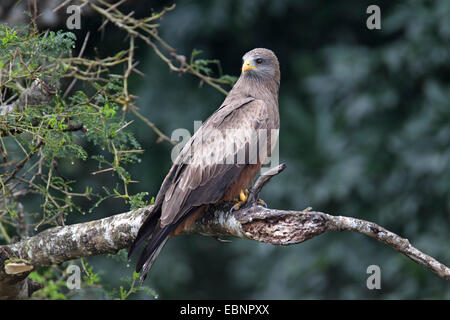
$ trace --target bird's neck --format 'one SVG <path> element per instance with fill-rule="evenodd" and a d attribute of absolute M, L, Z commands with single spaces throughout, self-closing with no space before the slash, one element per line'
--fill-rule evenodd
<path fill-rule="evenodd" d="M 249 78 L 241 76 L 236 83 L 231 91 L 230 90 L 229 96 L 241 95 L 243 97 L 252 97 L 256 99 L 260 99 L 266 101 L 275 99 L 274 103 L 278 106 L 279 78 L 268 80 L 266 81 L 256 80 L 253 78 Z"/>

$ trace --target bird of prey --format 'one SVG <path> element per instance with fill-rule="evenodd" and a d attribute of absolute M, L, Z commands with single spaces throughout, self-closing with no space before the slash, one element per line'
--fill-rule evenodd
<path fill-rule="evenodd" d="M 279 124 L 278 97 L 280 75 L 278 59 L 270 49 L 256 48 L 244 54 L 241 75 L 221 105 L 203 124 L 188 141 L 179 154 L 162 184 L 149 214 L 139 230 L 136 238 L 129 251 L 129 257 L 143 244 L 147 242 L 136 265 L 136 271 L 141 273 L 141 281 L 145 280 L 146 275 L 163 247 L 170 236 L 177 234 L 190 227 L 195 220 L 204 212 L 209 205 L 224 201 L 232 201 L 241 200 L 235 207 L 246 200 L 248 193 L 244 192 L 271 155 L 278 136 Z"/>

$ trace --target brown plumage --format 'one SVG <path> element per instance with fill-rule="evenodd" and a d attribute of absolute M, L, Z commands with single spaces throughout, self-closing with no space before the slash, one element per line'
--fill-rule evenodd
<path fill-rule="evenodd" d="M 148 240 L 148 244 L 143 251 L 136 266 L 136 271 L 141 273 L 141 281 L 145 279 L 147 273 L 170 235 L 178 233 L 187 228 L 202 214 L 209 205 L 224 200 L 229 201 L 238 197 L 241 190 L 247 188 L 269 156 L 273 148 L 270 135 L 275 133 L 271 129 L 279 129 L 278 95 L 280 76 L 278 61 L 272 50 L 257 48 L 245 54 L 243 58 L 242 74 L 220 107 L 204 123 L 186 144 L 178 156 L 162 184 L 150 213 L 140 229 L 136 239 L 129 251 L 129 256 L 142 244 Z M 267 152 L 252 152 L 257 144 L 267 143 Z M 267 132 L 262 136 L 254 133 L 256 132 Z"/>

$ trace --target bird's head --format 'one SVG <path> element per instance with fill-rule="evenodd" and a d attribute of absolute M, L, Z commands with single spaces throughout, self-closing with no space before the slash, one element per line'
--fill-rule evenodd
<path fill-rule="evenodd" d="M 279 65 L 278 60 L 274 53 L 271 50 L 262 48 L 256 48 L 246 53 L 243 57 L 242 76 L 252 78 L 260 81 L 273 80 L 279 80 Z"/>

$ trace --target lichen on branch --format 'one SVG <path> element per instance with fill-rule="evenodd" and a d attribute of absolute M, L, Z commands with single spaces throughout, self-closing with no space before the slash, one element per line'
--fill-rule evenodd
<path fill-rule="evenodd" d="M 258 241 L 274 245 L 294 245 L 308 240 L 328 231 L 350 231 L 360 233 L 373 238 L 389 246 L 410 258 L 415 262 L 426 267 L 443 279 L 450 280 L 450 268 L 415 248 L 405 239 L 371 222 L 349 217 L 335 216 L 320 212 L 312 211 L 310 207 L 302 211 L 289 211 L 266 208 L 255 203 L 251 203 L 235 212 L 230 211 L 232 204 L 228 203 L 222 203 L 212 207 L 187 230 L 183 234 L 199 234 L 218 238 L 227 236 Z M 110 253 L 114 253 L 131 245 L 145 217 L 151 211 L 149 206 L 102 219 L 74 225 L 49 229 L 32 237 L 10 245 L 1 247 L 0 256 L 0 297 L 16 298 L 19 293 L 24 291 L 23 287 L 28 285 L 26 277 L 31 270 L 26 270 L 20 274 L 8 275 L 5 268 L 7 259 L 22 259 L 35 270 L 41 267 L 64 262 L 83 257 Z M 256 181 L 255 186 L 263 186 L 270 178 L 262 176 Z M 273 175 L 281 171 L 281 166 L 273 169 Z M 5 283 L 9 284 L 8 291 L 2 289 Z M 253 187 L 252 192 L 257 193 L 261 190 Z M 17 290 L 11 290 L 11 284 L 15 284 Z"/>

